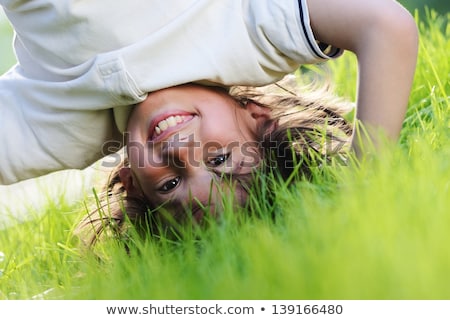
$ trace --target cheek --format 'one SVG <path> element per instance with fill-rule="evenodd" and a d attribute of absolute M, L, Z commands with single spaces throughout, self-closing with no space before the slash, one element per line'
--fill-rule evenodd
<path fill-rule="evenodd" d="M 248 139 L 247 129 L 244 121 L 240 121 L 239 118 L 240 114 L 236 114 L 233 109 L 223 108 L 218 108 L 212 112 L 210 112 L 202 119 L 201 130 L 200 134 L 205 141 L 215 141 L 223 144 L 225 142 L 231 143 L 240 141 L 244 139 Z"/>
<path fill-rule="evenodd" d="M 125 133 L 126 137 L 126 149 L 128 157 L 129 162 L 131 167 L 142 167 L 145 157 L 145 153 L 146 145 L 141 141 L 144 141 L 139 133 L 137 129 L 131 129 Z M 129 123 L 132 124 L 132 122 Z M 128 126 L 131 127 L 131 125 Z"/>
<path fill-rule="evenodd" d="M 144 144 L 140 142 L 136 141 L 137 142 L 129 142 L 127 146 L 127 151 L 129 163 L 131 168 L 135 170 L 140 170 L 144 169 L 146 170 L 154 168 L 155 169 L 161 169 L 169 167 L 170 164 L 168 159 L 161 156 L 160 152 L 151 148 Z"/>
<path fill-rule="evenodd" d="M 137 144 L 129 144 L 127 148 L 127 151 L 129 163 L 131 168 L 138 171 L 141 169 L 146 167 L 146 158 L 145 154 L 144 149 L 140 147 L 140 145 L 136 143 Z"/>

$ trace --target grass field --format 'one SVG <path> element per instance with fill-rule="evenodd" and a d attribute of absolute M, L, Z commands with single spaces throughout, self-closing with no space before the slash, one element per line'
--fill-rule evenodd
<path fill-rule="evenodd" d="M 0 299 L 298 299 L 450 299 L 450 114 L 449 91 L 450 14 L 428 12 L 426 16 L 417 17 L 421 36 L 418 66 L 407 115 L 399 144 L 393 148 L 388 146 L 376 157 L 358 166 L 331 166 L 316 174 L 313 182 L 300 181 L 290 190 L 279 184 L 276 189 L 276 208 L 267 204 L 264 193 L 253 202 L 254 216 L 227 210 L 223 221 L 203 231 L 187 231 L 182 241 L 144 240 L 131 235 L 133 243 L 129 256 L 125 254 L 122 245 L 112 241 L 98 247 L 96 252 L 104 259 L 100 261 L 80 248 L 72 233 L 76 223 L 85 212 L 84 204 L 69 204 L 64 201 L 51 201 L 37 212 L 29 211 L 36 219 L 0 230 Z M 339 94 L 354 99 L 356 68 L 354 57 L 347 53 L 342 57 L 328 64 Z M 243 216 L 238 223 L 236 215 Z"/>

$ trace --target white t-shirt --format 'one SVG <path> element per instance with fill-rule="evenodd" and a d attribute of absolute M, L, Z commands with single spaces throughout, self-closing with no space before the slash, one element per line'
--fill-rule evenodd
<path fill-rule="evenodd" d="M 117 138 L 117 131 L 125 131 L 127 119 L 133 104 L 143 101 L 148 93 L 163 88 L 190 82 L 226 85 L 264 85 L 275 81 L 292 72 L 302 64 L 316 63 L 338 54 L 340 50 L 331 50 L 331 54 L 325 55 L 317 45 L 310 27 L 306 0 L 172 0 L 168 1 L 116 0 L 0 0 L 2 5 L 16 32 L 14 43 L 18 64 L 0 78 L 0 184 L 7 184 L 66 168 L 85 168 L 108 153 L 104 143 Z"/>

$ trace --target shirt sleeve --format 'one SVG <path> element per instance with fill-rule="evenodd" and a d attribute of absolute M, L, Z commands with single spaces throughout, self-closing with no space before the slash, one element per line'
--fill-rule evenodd
<path fill-rule="evenodd" d="M 313 32 L 310 25 L 309 10 L 308 12 L 307 0 L 298 0 L 299 10 L 299 21 L 304 38 L 307 42 L 309 46 L 316 56 L 323 59 L 336 58 L 342 54 L 343 50 L 325 43 L 317 41 L 314 36 Z"/>
<path fill-rule="evenodd" d="M 316 41 L 310 23 L 309 13 L 306 0 L 274 1 L 252 0 L 245 1 L 245 16 L 247 29 L 255 45 L 261 52 L 264 56 L 261 62 L 267 66 L 273 65 L 273 69 L 276 69 L 275 65 L 283 65 L 284 61 L 290 61 L 290 64 L 296 67 L 303 64 L 311 64 L 318 63 L 337 56 L 341 54 L 342 50 Z"/>

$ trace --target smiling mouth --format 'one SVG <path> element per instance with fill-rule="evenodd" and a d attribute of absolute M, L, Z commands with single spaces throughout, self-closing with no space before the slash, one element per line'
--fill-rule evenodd
<path fill-rule="evenodd" d="M 150 126 L 149 131 L 149 140 L 152 141 L 160 140 L 169 135 L 173 132 L 180 130 L 181 126 L 193 119 L 195 115 L 189 114 L 172 114 L 159 119 L 155 119 Z"/>

